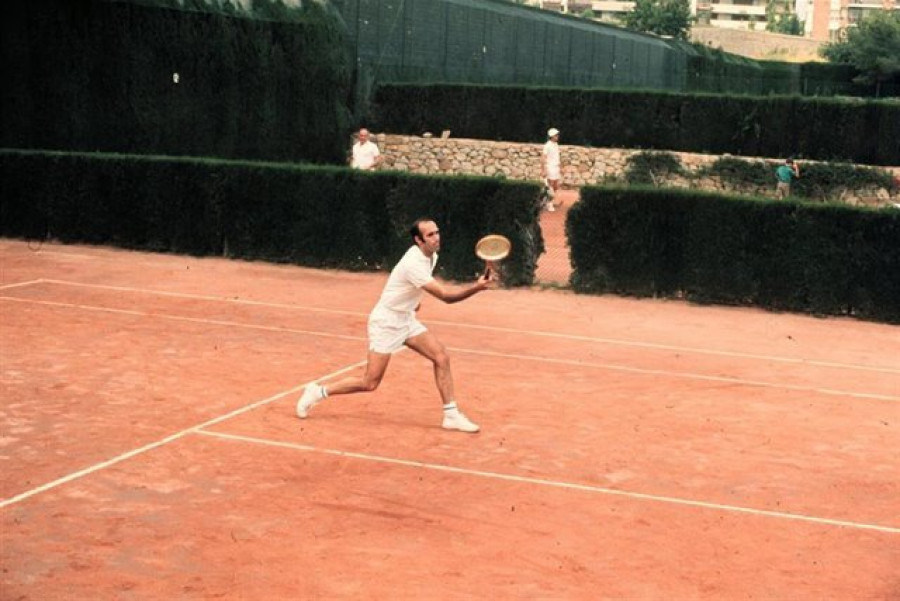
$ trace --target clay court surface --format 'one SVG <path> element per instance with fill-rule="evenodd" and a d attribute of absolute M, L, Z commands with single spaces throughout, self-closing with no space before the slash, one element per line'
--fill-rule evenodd
<path fill-rule="evenodd" d="M 303 422 L 294 416 L 294 402 L 305 383 L 362 369 L 366 316 L 386 277 L 287 266 L 0 240 L 0 330 L 2 350 L 0 461 L 2 599 L 879 599 L 900 599 L 900 328 L 881 324 L 655 300 L 581 296 L 557 290 L 495 290 L 451 306 L 427 298 L 419 316 L 450 348 L 460 405 L 483 429 L 475 435 L 443 431 L 429 364 L 409 350 L 396 354 L 381 389 L 371 394 L 328 399 Z"/>

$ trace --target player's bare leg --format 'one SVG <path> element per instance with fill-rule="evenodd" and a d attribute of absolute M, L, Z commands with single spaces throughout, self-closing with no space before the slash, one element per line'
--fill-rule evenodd
<path fill-rule="evenodd" d="M 357 393 L 358 392 L 371 392 L 377 389 L 381 382 L 389 364 L 392 354 L 368 351 L 366 368 L 363 376 L 349 376 L 325 387 L 327 392 L 326 396 Z"/>
<path fill-rule="evenodd" d="M 311 408 L 329 396 L 362 392 L 371 392 L 377 389 L 381 382 L 391 359 L 391 354 L 380 353 L 368 351 L 366 368 L 363 376 L 350 376 L 327 386 L 322 386 L 316 383 L 312 383 L 307 386 L 297 403 L 296 409 L 297 417 L 306 418 Z"/>
<path fill-rule="evenodd" d="M 435 335 L 427 331 L 407 340 L 405 345 L 431 361 L 433 365 L 435 381 L 443 404 L 444 414 L 442 428 L 472 433 L 479 431 L 479 426 L 471 422 L 458 408 L 455 401 L 454 386 L 449 356 L 445 348 Z"/>
<path fill-rule="evenodd" d="M 449 357 L 443 345 L 432 332 L 426 331 L 407 340 L 405 345 L 431 361 L 433 365 L 435 382 L 441 397 L 443 405 L 454 401 L 454 387 Z"/>
<path fill-rule="evenodd" d="M 558 200 L 559 196 L 559 180 L 558 179 L 554 180 L 549 180 L 550 185 L 553 191 L 551 202 L 555 208 L 560 208 L 563 204 L 563 200 Z"/>

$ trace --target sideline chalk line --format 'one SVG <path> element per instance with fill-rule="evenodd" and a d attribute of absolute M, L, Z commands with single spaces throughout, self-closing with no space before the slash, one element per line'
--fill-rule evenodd
<path fill-rule="evenodd" d="M 598 363 L 548 357 L 507 353 L 459 347 L 447 348 L 460 353 L 574 366 L 646 375 L 663 376 L 757 387 L 789 390 L 837 396 L 894 402 L 900 402 L 900 397 L 889 395 L 812 387 L 723 376 L 714 376 L 689 372 L 682 372 L 634 367 L 616 364 Z M 281 333 L 296 334 L 356 341 L 366 341 L 364 336 L 339 334 L 310 330 L 304 330 L 273 326 L 268 326 L 221 320 L 189 317 L 160 313 L 102 307 L 14 297 L 0 296 L 0 301 L 7 301 L 126 315 L 164 319 L 175 321 L 227 327 L 234 327 Z"/>
<path fill-rule="evenodd" d="M 15 297 L 0 296 L 0 301 L 7 301 L 83 310 L 88 311 L 165 319 L 167 320 L 230 327 L 235 327 L 275 332 L 297 334 L 353 340 L 365 340 L 364 337 L 349 335 L 335 334 L 324 332 L 293 329 L 276 326 L 269 326 L 213 319 L 188 317 L 162 313 L 112 308 L 61 302 L 19 298 Z"/>
<path fill-rule="evenodd" d="M 155 449 L 182 438 L 201 429 L 217 424 L 275 401 L 287 396 L 298 392 L 311 382 L 318 382 L 332 378 L 365 364 L 364 360 L 342 368 L 316 379 L 291 388 L 261 400 L 249 404 L 217 417 L 167 436 L 161 439 L 52 481 L 9 498 L 0 500 L 0 510 L 38 494 L 91 474 L 136 456 Z"/>
<path fill-rule="evenodd" d="M 733 351 L 717 350 L 647 342 L 559 333 L 540 330 L 531 330 L 439 320 L 427 320 L 431 324 L 468 329 L 472 329 L 502 333 L 510 333 L 567 340 L 662 350 L 771 361 L 776 362 L 900 374 L 900 368 L 887 367 L 803 359 L 773 355 L 765 355 Z M 198 300 L 283 309 L 366 317 L 368 313 L 281 303 L 275 303 L 208 295 L 162 291 L 130 287 L 86 283 L 64 280 L 44 278 L 34 282 L 76 287 L 81 287 Z"/>
<path fill-rule="evenodd" d="M 694 500 L 676 497 L 635 492 L 548 479 L 457 467 L 448 465 L 387 457 L 370 454 L 337 450 L 226 433 L 197 429 L 195 433 L 206 436 L 317 453 L 361 460 L 492 479 L 609 495 L 656 502 L 775 518 L 809 522 L 817 524 L 883 532 L 893 534 L 900 534 L 900 527 L 864 523 L 746 507 Z"/>
<path fill-rule="evenodd" d="M 734 384 L 755 387 L 771 388 L 807 392 L 813 392 L 833 396 L 847 396 L 855 398 L 900 402 L 900 397 L 895 396 L 833 389 L 818 388 L 781 383 L 744 379 L 725 376 L 717 376 L 695 373 L 632 367 L 623 365 L 601 363 L 506 353 L 491 351 L 453 347 L 446 347 L 455 352 L 520 360 L 540 361 L 546 363 L 569 365 L 648 375 L 656 375 L 688 379 Z"/>
<path fill-rule="evenodd" d="M 0 286 L 0 290 L 4 290 L 9 289 L 34 285 L 45 283 L 45 280 L 41 279 L 35 279 L 37 280 L 32 280 L 7 284 Z"/>

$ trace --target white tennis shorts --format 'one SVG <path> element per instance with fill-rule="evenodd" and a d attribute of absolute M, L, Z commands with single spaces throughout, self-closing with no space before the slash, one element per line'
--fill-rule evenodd
<path fill-rule="evenodd" d="M 408 339 L 426 332 L 427 328 L 416 319 L 414 311 L 408 312 L 398 312 L 377 306 L 369 316 L 368 326 L 369 350 L 378 353 L 387 354 L 392 353 L 402 348 Z"/>

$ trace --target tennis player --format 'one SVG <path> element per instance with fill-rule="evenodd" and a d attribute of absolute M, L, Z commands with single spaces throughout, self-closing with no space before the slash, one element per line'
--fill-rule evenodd
<path fill-rule="evenodd" d="M 436 264 L 441 241 L 439 228 L 432 219 L 423 218 L 416 221 L 410 229 L 413 244 L 392 271 L 379 300 L 369 316 L 368 325 L 369 345 L 365 375 L 349 377 L 326 386 L 312 383 L 307 386 L 295 406 L 298 418 L 306 418 L 311 408 L 330 396 L 375 391 L 379 385 L 386 371 L 392 354 L 405 345 L 432 362 L 436 384 L 443 404 L 443 429 L 472 433 L 479 432 L 479 426 L 468 419 L 457 407 L 449 357 L 445 348 L 435 335 L 416 319 L 423 291 L 448 304 L 459 302 L 491 287 L 497 276 L 484 274 L 473 284 L 467 287 L 449 290 L 435 280 L 432 274 Z"/>
<path fill-rule="evenodd" d="M 544 208 L 551 212 L 555 211 L 557 207 L 562 203 L 556 203 L 556 198 L 561 177 L 559 139 L 560 131 L 555 128 L 550 128 L 547 133 L 548 140 L 542 148 L 541 157 L 541 176 L 545 180 L 548 197 Z"/>

